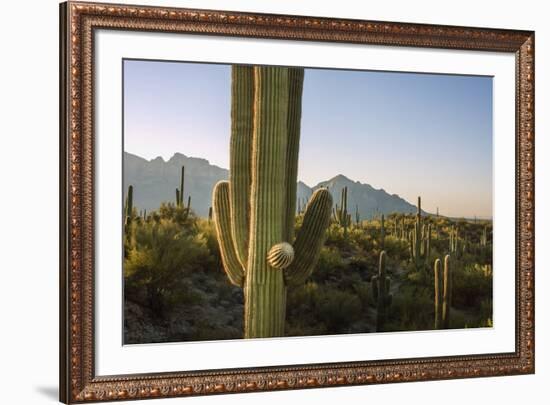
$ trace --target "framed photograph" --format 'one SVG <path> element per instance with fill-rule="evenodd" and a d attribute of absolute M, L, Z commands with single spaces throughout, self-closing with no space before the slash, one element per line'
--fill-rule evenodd
<path fill-rule="evenodd" d="M 534 373 L 534 32 L 295 16 L 72 2 L 60 5 L 61 111 L 60 400 L 66 403 L 152 398 L 521 374 Z"/>

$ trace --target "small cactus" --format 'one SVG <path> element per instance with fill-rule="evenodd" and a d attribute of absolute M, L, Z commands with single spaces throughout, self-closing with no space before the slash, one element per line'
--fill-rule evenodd
<path fill-rule="evenodd" d="M 443 275 L 441 269 L 441 261 L 439 258 L 435 260 L 434 267 L 434 310 L 435 314 L 434 327 L 436 329 L 448 329 L 450 324 L 450 310 L 452 295 L 452 284 L 451 261 L 450 255 L 446 255 L 444 259 Z"/>
<path fill-rule="evenodd" d="M 379 258 L 378 274 L 372 277 L 371 282 L 373 297 L 376 303 L 377 308 L 376 329 L 378 332 L 382 331 L 386 320 L 387 312 L 388 308 L 391 304 L 392 300 L 392 294 L 390 292 L 391 279 L 386 274 L 386 252 L 381 250 Z"/>
<path fill-rule="evenodd" d="M 441 259 L 437 258 L 434 264 L 434 317 L 435 315 L 434 324 L 434 329 L 440 329 L 441 321 L 441 302 L 440 304 L 441 298 Z"/>
<path fill-rule="evenodd" d="M 128 229 L 131 225 L 134 216 L 133 201 L 133 186 L 129 184 L 125 203 L 125 228 Z"/>
<path fill-rule="evenodd" d="M 480 238 L 480 245 L 483 247 L 487 246 L 487 226 L 485 225 L 483 229 L 482 234 Z"/>
<path fill-rule="evenodd" d="M 385 218 L 383 213 L 381 216 L 381 225 L 380 242 L 381 250 L 384 250 L 385 248 Z"/>
<path fill-rule="evenodd" d="M 191 207 L 191 195 L 188 196 L 188 202 L 186 207 L 183 203 L 184 195 L 184 188 L 185 182 L 184 184 L 185 174 L 185 166 L 182 165 L 181 169 L 180 186 L 179 188 L 176 188 L 176 207 L 184 210 L 184 214 L 183 219 L 186 220 L 189 215 Z"/>
<path fill-rule="evenodd" d="M 344 237 L 347 236 L 348 227 L 350 226 L 351 222 L 351 214 L 348 213 L 347 206 L 347 201 L 348 189 L 346 185 L 341 191 L 340 207 L 337 203 L 333 211 L 333 216 L 336 223 L 340 225 L 343 229 L 344 233 Z"/>
<path fill-rule="evenodd" d="M 450 324 L 450 311 L 452 295 L 452 282 L 451 263 L 451 259 L 449 255 L 446 255 L 444 260 L 443 281 L 443 296 L 442 313 L 441 317 L 442 317 L 443 328 L 448 329 Z"/>
<path fill-rule="evenodd" d="M 414 264 L 417 270 L 419 270 L 426 267 L 430 259 L 431 249 L 431 224 L 423 225 L 422 223 L 421 208 L 421 197 L 418 197 L 417 211 L 415 223 L 412 230 L 408 233 L 409 244 L 409 248 L 411 260 Z"/>
<path fill-rule="evenodd" d="M 461 249 L 459 245 L 460 237 L 458 227 L 453 225 L 450 230 L 449 233 L 449 254 L 454 255 L 452 256 L 460 257 L 461 253 L 463 252 L 464 248 Z"/>

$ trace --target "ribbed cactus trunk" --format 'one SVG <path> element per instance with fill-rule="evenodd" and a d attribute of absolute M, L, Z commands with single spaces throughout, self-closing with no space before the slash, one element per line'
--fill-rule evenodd
<path fill-rule="evenodd" d="M 255 84 L 254 105 L 255 113 L 251 170 L 252 182 L 251 193 L 250 232 L 256 237 L 249 239 L 249 249 L 247 275 L 245 282 L 245 337 L 280 336 L 284 334 L 284 327 L 286 292 L 282 272 L 269 266 L 266 258 L 270 248 L 285 239 L 286 225 L 285 221 L 281 221 L 281 214 L 285 212 L 284 198 L 286 193 L 285 172 L 287 138 L 286 134 L 289 90 L 288 83 L 288 70 L 273 68 L 255 69 Z"/>
<path fill-rule="evenodd" d="M 283 336 L 284 332 L 287 285 L 302 283 L 311 273 L 318 258 L 330 217 L 332 202 L 329 191 L 322 189 L 316 191 L 308 203 L 300 232 L 294 241 L 294 226 L 296 206 L 296 190 L 303 79 L 303 69 L 234 66 L 232 70 L 232 127 L 230 151 L 230 181 L 217 183 L 214 191 L 213 206 L 215 221 L 224 268 L 231 282 L 244 288 L 245 309 L 244 314 L 244 338 Z"/>

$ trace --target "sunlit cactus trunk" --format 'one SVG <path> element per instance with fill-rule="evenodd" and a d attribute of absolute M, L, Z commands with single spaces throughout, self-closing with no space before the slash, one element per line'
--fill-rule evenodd
<path fill-rule="evenodd" d="M 294 239 L 296 203 L 297 173 L 303 80 L 303 69 L 291 68 L 234 66 L 232 70 L 232 125 L 230 151 L 230 171 L 229 182 L 219 182 L 214 189 L 213 204 L 214 218 L 225 272 L 231 282 L 244 288 L 244 338 L 284 336 L 287 285 L 301 284 L 309 277 L 318 259 L 330 217 L 332 202 L 330 194 L 326 189 L 317 190 L 308 203 L 300 231 Z"/>

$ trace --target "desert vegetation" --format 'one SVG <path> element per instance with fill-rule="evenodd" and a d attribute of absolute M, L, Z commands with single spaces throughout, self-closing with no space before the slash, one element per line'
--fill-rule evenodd
<path fill-rule="evenodd" d="M 416 214 L 393 212 L 362 219 L 358 207 L 348 212 L 348 188 L 343 186 L 336 197 L 326 188 L 318 188 L 306 202 L 296 195 L 303 69 L 289 68 L 234 66 L 232 70 L 232 118 L 229 180 L 220 182 L 214 187 L 212 204 L 206 217 L 197 217 L 191 204 L 191 196 L 185 192 L 185 167 L 181 167 L 180 183 L 175 186 L 175 200 L 162 203 L 157 209 L 146 212 L 133 205 L 134 195 L 140 191 L 128 184 L 124 213 L 125 343 L 231 339 L 280 336 L 298 336 L 483 327 L 492 326 L 492 222 L 488 220 L 467 220 L 423 213 L 419 196 Z"/>

